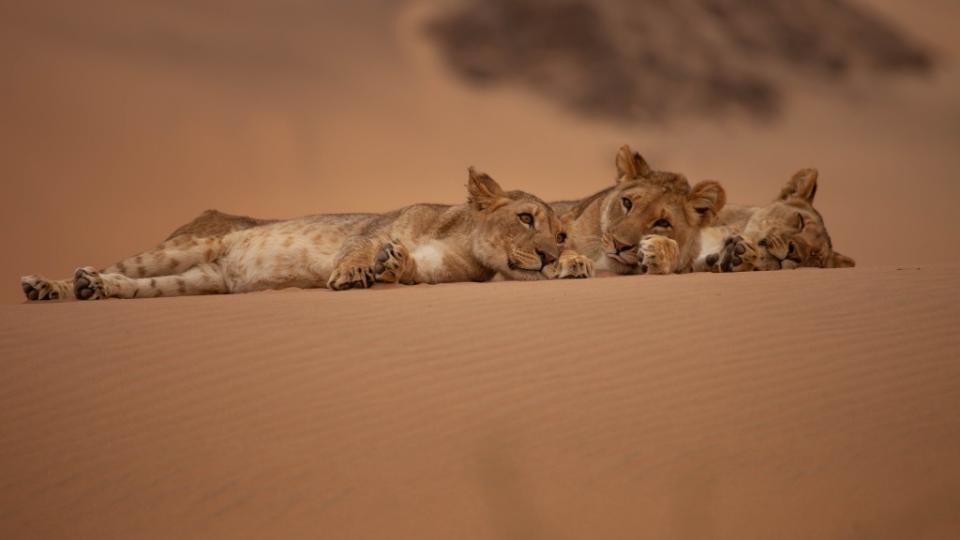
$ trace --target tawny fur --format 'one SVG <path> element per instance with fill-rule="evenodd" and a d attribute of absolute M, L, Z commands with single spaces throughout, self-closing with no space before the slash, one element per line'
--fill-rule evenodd
<path fill-rule="evenodd" d="M 717 225 L 703 230 L 701 234 L 701 250 L 693 266 L 696 271 L 740 272 L 745 271 L 790 269 L 802 267 L 837 268 L 855 266 L 855 260 L 834 250 L 822 216 L 812 205 L 817 191 L 818 173 L 816 169 L 801 169 L 789 180 L 775 200 L 764 206 L 729 206 L 719 213 Z"/>
<path fill-rule="evenodd" d="M 457 205 L 418 204 L 385 214 L 325 214 L 289 220 L 263 220 L 208 211 L 175 231 L 162 245 L 99 271 L 90 267 L 79 268 L 71 280 L 49 281 L 39 276 L 24 276 L 20 282 L 29 300 L 64 299 L 137 298 L 200 294 L 245 292 L 286 287 L 327 287 L 337 290 L 371 286 L 376 282 L 429 283 L 487 280 L 499 273 L 508 279 L 533 280 L 558 276 L 557 262 L 563 237 L 561 223 L 551 207 L 532 195 L 519 191 L 504 192 L 492 178 L 471 169 L 468 181 L 468 203 Z"/>
<path fill-rule="evenodd" d="M 591 269 L 605 269 L 621 274 L 685 272 L 691 270 L 694 259 L 699 252 L 700 230 L 713 224 L 725 201 L 724 189 L 717 182 L 704 180 L 691 188 L 685 176 L 675 173 L 653 170 L 640 155 L 623 146 L 616 157 L 618 177 L 615 185 L 578 201 L 564 201 L 551 203 L 569 230 L 569 238 L 562 257 L 577 254 L 590 261 Z"/>

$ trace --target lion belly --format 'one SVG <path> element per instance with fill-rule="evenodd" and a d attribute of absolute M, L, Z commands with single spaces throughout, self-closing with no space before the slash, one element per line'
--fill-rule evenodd
<path fill-rule="evenodd" d="M 332 272 L 334 260 L 346 237 L 343 224 L 328 220 L 286 222 L 229 234 L 224 240 L 225 246 L 224 254 L 218 262 L 231 292 L 243 292 L 288 287 L 319 287 L 324 285 Z"/>

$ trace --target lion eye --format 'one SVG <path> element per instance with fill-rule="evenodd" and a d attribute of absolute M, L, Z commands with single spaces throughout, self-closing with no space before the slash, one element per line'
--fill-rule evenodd
<path fill-rule="evenodd" d="M 529 226 L 532 226 L 534 222 L 533 216 L 529 213 L 519 213 L 518 217 L 520 221 Z"/>
<path fill-rule="evenodd" d="M 622 197 L 622 204 L 624 208 L 628 211 L 632 208 L 633 205 L 632 200 L 626 197 Z"/>
<path fill-rule="evenodd" d="M 664 219 L 660 219 L 654 223 L 654 228 L 667 228 L 671 227 L 671 223 L 668 220 Z"/>
<path fill-rule="evenodd" d="M 560 232 L 557 236 L 557 243 L 562 244 L 566 241 L 567 237 L 566 233 Z"/>
<path fill-rule="evenodd" d="M 805 221 L 802 214 L 798 214 L 798 229 L 802 231 L 805 227 Z"/>

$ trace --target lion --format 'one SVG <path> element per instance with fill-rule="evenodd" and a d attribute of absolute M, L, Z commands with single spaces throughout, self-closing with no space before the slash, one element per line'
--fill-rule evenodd
<path fill-rule="evenodd" d="M 694 266 L 699 271 L 733 272 L 790 269 L 803 267 L 842 268 L 856 266 L 853 259 L 834 250 L 822 216 L 813 206 L 818 184 L 818 170 L 811 168 L 799 170 L 788 182 L 774 201 L 764 206 L 749 206 L 731 205 L 721 212 L 716 226 L 703 230 L 701 234 L 701 251 Z"/>
<path fill-rule="evenodd" d="M 130 298 L 245 292 L 288 287 L 325 287 L 335 290 L 372 287 L 376 282 L 412 284 L 488 280 L 497 274 L 516 280 L 548 279 L 555 275 L 557 260 L 566 234 L 553 208 L 530 193 L 504 190 L 488 175 L 469 169 L 467 203 L 457 205 L 417 204 L 384 214 L 322 214 L 287 220 L 265 220 L 230 215 L 211 210 L 183 226 L 156 248 L 139 254 L 99 271 L 91 267 L 78 268 L 72 280 L 50 281 L 35 275 L 21 277 L 22 288 L 28 300 Z"/>
<path fill-rule="evenodd" d="M 718 182 L 710 180 L 702 181 L 691 187 L 686 177 L 681 174 L 653 170 L 639 153 L 634 152 L 626 145 L 621 147 L 616 157 L 617 177 L 616 184 L 581 200 L 550 203 L 565 222 L 569 236 L 560 257 L 559 277 L 580 277 L 570 274 L 579 270 L 591 276 L 598 269 L 612 271 L 619 274 L 661 274 L 691 271 L 700 247 L 700 231 L 714 223 L 726 200 L 725 191 Z"/>

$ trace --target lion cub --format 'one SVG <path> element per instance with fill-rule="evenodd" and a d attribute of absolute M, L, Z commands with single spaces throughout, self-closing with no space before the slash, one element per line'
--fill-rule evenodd
<path fill-rule="evenodd" d="M 817 191 L 818 171 L 814 169 L 801 169 L 790 179 L 773 202 L 761 207 L 741 206 L 730 206 L 720 213 L 717 226 L 701 232 L 701 250 L 694 267 L 699 271 L 739 272 L 744 271 L 789 269 L 803 267 L 838 268 L 856 266 L 853 259 L 835 251 L 821 215 L 812 205 Z"/>
<path fill-rule="evenodd" d="M 246 218 L 209 211 L 178 230 L 157 248 L 126 259 L 101 271 L 88 267 L 77 269 L 73 280 L 48 281 L 38 275 L 20 278 L 24 292 L 29 300 L 129 298 L 244 292 L 286 287 L 327 287 L 334 290 L 371 287 L 375 282 L 428 283 L 487 280 L 499 273 L 509 279 L 530 280 L 551 278 L 565 233 L 551 206 L 523 191 L 504 191 L 490 176 L 469 169 L 468 203 L 459 205 L 417 204 L 384 214 L 323 214 L 281 221 Z"/>
<path fill-rule="evenodd" d="M 642 157 L 627 146 L 622 146 L 616 158 L 618 177 L 615 185 L 578 201 L 551 202 L 569 229 L 569 238 L 560 257 L 559 277 L 568 277 L 565 273 L 585 266 L 591 275 L 595 269 L 610 270 L 619 274 L 660 274 L 690 271 L 700 248 L 700 230 L 712 225 L 725 203 L 724 187 L 714 181 L 702 181 L 691 187 L 685 175 L 653 170 Z M 576 265 L 567 262 L 576 261 Z"/>

